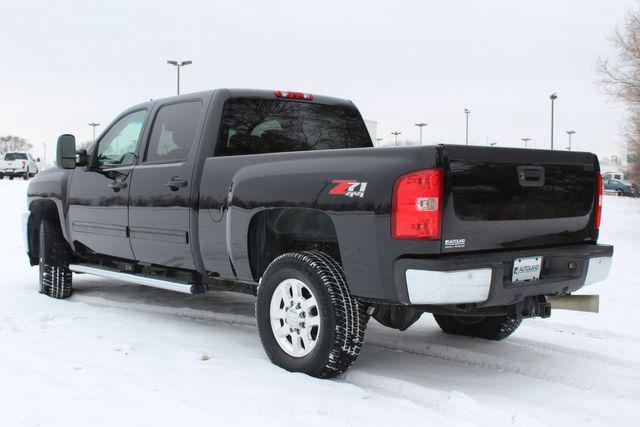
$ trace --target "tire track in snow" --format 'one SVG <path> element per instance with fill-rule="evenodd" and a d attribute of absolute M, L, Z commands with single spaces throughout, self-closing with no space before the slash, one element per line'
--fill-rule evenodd
<path fill-rule="evenodd" d="M 616 365 L 611 366 L 616 370 L 621 371 L 614 384 L 608 381 L 590 380 L 588 375 L 569 375 L 568 373 L 555 371 L 547 366 L 536 363 L 531 363 L 494 356 L 469 350 L 435 344 L 428 344 L 411 342 L 401 343 L 396 340 L 389 340 L 384 337 L 367 337 L 365 341 L 365 347 L 368 345 L 391 351 L 397 351 L 434 358 L 445 361 L 459 363 L 470 366 L 521 375 L 527 377 L 567 386 L 586 391 L 590 391 L 621 399 L 636 400 L 640 401 L 640 393 L 636 378 L 633 379 L 634 384 L 624 384 L 629 378 L 625 370 Z M 559 353 L 563 356 L 571 356 L 567 353 Z M 574 362 L 575 358 L 571 357 L 570 362 Z M 628 385 L 622 390 L 621 385 Z"/>
<path fill-rule="evenodd" d="M 365 338 L 365 350 L 369 346 L 392 352 L 402 352 L 495 371 L 514 374 L 571 387 L 581 390 L 594 392 L 612 397 L 640 401 L 640 371 L 631 367 L 624 361 L 617 363 L 615 359 L 604 356 L 585 356 L 570 349 L 549 348 L 548 344 L 543 343 L 537 344 L 522 342 L 522 339 L 513 338 L 503 341 L 503 345 L 529 348 L 557 355 L 568 360 L 560 360 L 562 364 L 571 364 L 580 361 L 606 365 L 616 372 L 615 383 L 595 380 L 583 375 L 576 375 L 551 369 L 546 365 L 504 358 L 467 349 L 462 349 L 450 346 L 406 340 L 401 337 L 393 337 L 371 329 Z M 165 305 L 157 302 L 142 302 L 114 301 L 102 296 L 83 295 L 77 292 L 70 301 L 99 307 L 138 311 L 218 324 L 256 327 L 255 317 L 247 315 Z"/>
<path fill-rule="evenodd" d="M 548 425 L 529 414 L 517 411 L 513 411 L 493 409 L 478 402 L 466 394 L 458 391 L 444 392 L 407 381 L 357 370 L 348 371 L 340 381 L 346 382 L 378 394 L 393 396 L 410 402 L 426 409 L 436 410 L 445 416 L 444 425 L 462 423 L 475 426 L 517 425 L 536 426 Z M 430 420 L 435 425 L 439 424 L 434 420 Z"/>

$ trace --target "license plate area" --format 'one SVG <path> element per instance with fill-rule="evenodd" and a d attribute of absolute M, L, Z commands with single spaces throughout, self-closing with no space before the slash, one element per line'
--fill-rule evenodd
<path fill-rule="evenodd" d="M 539 256 L 537 257 L 517 258 L 513 260 L 512 282 L 517 283 L 539 280 L 542 267 L 542 263 L 543 257 Z"/>

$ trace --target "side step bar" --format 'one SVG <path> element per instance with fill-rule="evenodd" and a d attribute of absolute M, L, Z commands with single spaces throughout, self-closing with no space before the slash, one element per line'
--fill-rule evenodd
<path fill-rule="evenodd" d="M 99 268 L 81 264 L 70 264 L 69 269 L 74 272 L 84 273 L 110 279 L 114 279 L 142 285 L 189 294 L 198 294 L 206 292 L 208 286 L 200 284 L 191 284 L 175 282 L 154 278 L 142 275 L 136 275 L 117 271 L 109 269 Z"/>

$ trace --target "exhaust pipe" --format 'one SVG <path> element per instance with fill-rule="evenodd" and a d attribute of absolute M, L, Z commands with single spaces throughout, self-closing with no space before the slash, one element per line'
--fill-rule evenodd
<path fill-rule="evenodd" d="M 599 295 L 565 295 L 563 296 L 551 296 L 547 297 L 552 309 L 568 310 L 575 311 L 598 313 L 599 311 Z"/>

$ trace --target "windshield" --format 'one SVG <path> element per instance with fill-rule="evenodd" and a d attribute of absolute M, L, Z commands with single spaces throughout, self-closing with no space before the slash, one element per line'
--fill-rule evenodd
<path fill-rule="evenodd" d="M 19 160 L 27 160 L 27 155 L 24 153 L 6 153 L 4 159 L 4 160 L 8 161 Z"/>

